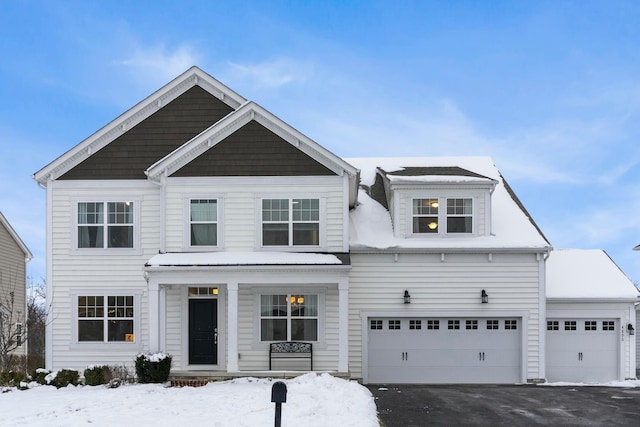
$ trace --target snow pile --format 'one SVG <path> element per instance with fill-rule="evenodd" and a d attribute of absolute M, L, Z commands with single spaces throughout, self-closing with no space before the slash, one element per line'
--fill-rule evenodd
<path fill-rule="evenodd" d="M 231 381 L 211 383 L 204 387 L 167 388 L 157 384 L 126 385 L 116 389 L 111 389 L 100 386 L 71 386 L 61 389 L 48 386 L 41 386 L 25 391 L 15 390 L 0 395 L 1 420 L 2 425 L 55 426 L 77 426 L 90 424 L 95 426 L 136 425 L 172 426 L 181 425 L 203 425 L 219 427 L 270 426 L 274 424 L 275 405 L 271 401 L 271 390 L 275 380 L 269 379 L 243 378 Z M 287 426 L 324 427 L 329 426 L 378 427 L 378 423 L 375 403 L 370 391 L 356 382 L 335 378 L 327 374 L 318 375 L 311 373 L 289 380 L 283 380 L 287 386 L 287 402 L 282 404 L 282 425 Z"/>

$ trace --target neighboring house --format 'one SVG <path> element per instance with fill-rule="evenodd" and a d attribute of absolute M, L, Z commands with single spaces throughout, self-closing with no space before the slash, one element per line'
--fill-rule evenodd
<path fill-rule="evenodd" d="M 0 211 L 0 315 L 5 317 L 1 323 L 5 331 L 1 332 L 5 338 L 17 339 L 16 347 L 11 353 L 15 355 L 27 355 L 26 333 L 27 301 L 26 295 L 27 291 L 27 264 L 32 258 L 32 254 Z"/>
<path fill-rule="evenodd" d="M 269 375 L 270 344 L 295 340 L 312 344 L 313 370 L 339 373 L 368 382 L 495 383 L 537 382 L 546 379 L 546 260 L 553 249 L 488 157 L 376 159 L 341 159 L 260 106 L 245 99 L 195 66 L 33 175 L 47 191 L 47 296 L 52 308 L 47 333 L 47 368 L 83 368 L 89 365 L 131 363 L 137 353 L 162 351 L 172 354 L 175 374 Z M 272 367 L 271 373 L 310 368 L 298 360 Z M 628 317 L 610 317 L 618 332 Z M 634 376 L 624 364 L 615 380 Z"/>

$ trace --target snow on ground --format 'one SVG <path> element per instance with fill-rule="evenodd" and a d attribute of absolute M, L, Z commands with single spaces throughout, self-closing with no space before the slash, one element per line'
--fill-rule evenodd
<path fill-rule="evenodd" d="M 13 388 L 8 392 L 0 394 L 0 424 L 4 426 L 61 426 L 70 427 L 90 424 L 96 426 L 178 426 L 203 425 L 215 427 L 274 426 L 275 404 L 271 402 L 271 389 L 276 380 L 268 379 L 243 378 L 230 381 L 211 383 L 203 387 L 167 388 L 159 384 L 124 385 L 113 390 L 102 386 L 69 386 L 60 390 L 50 386 L 40 386 L 23 391 Z M 288 380 L 282 380 L 287 386 L 287 402 L 282 404 L 282 426 L 339 426 L 378 427 L 378 423 L 375 403 L 370 391 L 356 382 L 335 378 L 327 374 L 316 375 L 312 373 Z"/>

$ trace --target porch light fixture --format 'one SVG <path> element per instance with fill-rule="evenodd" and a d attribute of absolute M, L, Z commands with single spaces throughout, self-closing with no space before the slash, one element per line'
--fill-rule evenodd
<path fill-rule="evenodd" d="M 404 302 L 405 304 L 409 304 L 411 301 L 411 297 L 408 290 L 406 290 L 405 289 L 403 299 L 404 297 Z"/>
<path fill-rule="evenodd" d="M 635 334 L 635 330 L 632 324 L 630 322 L 627 326 L 627 330 L 630 336 Z"/>
<path fill-rule="evenodd" d="M 488 303 L 488 296 L 487 292 L 483 289 L 481 292 L 481 302 L 484 303 Z"/>
<path fill-rule="evenodd" d="M 438 227 L 438 223 L 436 222 L 431 222 L 428 224 L 428 228 L 432 230 L 434 230 Z"/>

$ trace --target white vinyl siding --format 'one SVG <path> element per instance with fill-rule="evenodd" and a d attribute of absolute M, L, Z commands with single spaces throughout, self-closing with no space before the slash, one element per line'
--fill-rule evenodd
<path fill-rule="evenodd" d="M 344 250 L 345 218 L 343 205 L 345 198 L 342 177 L 302 177 L 292 184 L 290 179 L 281 177 L 262 178 L 260 179 L 239 177 L 231 178 L 167 178 L 166 199 L 167 210 L 166 215 L 166 251 L 173 252 L 185 250 L 185 223 L 188 223 L 187 211 L 184 207 L 187 200 L 200 197 L 209 198 L 202 188 L 215 188 L 215 196 L 219 202 L 219 212 L 218 231 L 223 240 L 218 249 L 230 251 L 252 251 L 260 248 L 261 238 L 261 223 L 260 200 L 267 198 L 318 198 L 322 200 L 324 211 L 320 213 L 321 217 L 322 240 L 318 249 L 339 252 Z M 282 250 L 282 247 L 268 246 L 262 250 Z"/>
<path fill-rule="evenodd" d="M 361 379 L 363 372 L 363 355 L 367 352 L 363 339 L 368 331 L 362 327 L 366 317 L 390 317 L 390 313 L 406 316 L 410 312 L 414 318 L 427 317 L 442 317 L 443 313 L 454 318 L 489 318 L 493 315 L 497 318 L 522 318 L 522 332 L 526 345 L 523 349 L 526 379 L 540 379 L 538 353 L 540 344 L 539 335 L 539 266 L 535 254 L 492 254 L 491 258 L 486 254 L 444 254 L 414 254 L 397 254 L 397 259 L 395 254 L 361 254 L 351 252 L 352 268 L 350 272 L 349 311 L 349 364 L 352 377 Z M 481 304 L 481 292 L 484 288 L 489 295 L 489 304 Z M 411 304 L 404 304 L 403 295 L 405 289 L 410 292 Z M 440 323 L 440 328 L 447 328 L 447 324 Z"/>
<path fill-rule="evenodd" d="M 50 326 L 52 335 L 53 360 L 47 362 L 54 369 L 70 368 L 83 369 L 92 364 L 104 363 L 121 364 L 132 364 L 137 353 L 148 348 L 148 311 L 147 284 L 140 268 L 154 255 L 158 253 L 160 242 L 159 188 L 145 181 L 85 181 L 81 182 L 53 181 L 46 191 L 52 191 L 53 210 L 49 213 L 52 217 L 52 234 L 53 259 L 51 283 L 53 295 L 52 316 L 55 320 Z M 103 349 L 87 349 L 80 345 L 69 345 L 74 341 L 75 319 L 73 299 L 81 291 L 86 294 L 116 289 L 126 294 L 140 295 L 140 311 L 135 315 L 139 322 L 140 333 L 134 345 L 126 344 L 106 353 Z M 139 244 L 135 249 L 87 251 L 74 249 L 76 245 L 74 228 L 77 203 L 82 200 L 134 200 L 139 217 Z"/>

